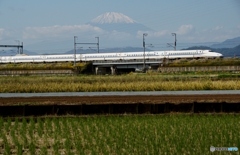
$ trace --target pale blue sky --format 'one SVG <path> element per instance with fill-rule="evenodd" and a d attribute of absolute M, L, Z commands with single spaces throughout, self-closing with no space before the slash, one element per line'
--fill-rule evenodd
<path fill-rule="evenodd" d="M 151 0 L 147 1 L 133 0 L 89 0 L 85 1 L 75 0 L 21 0 L 0 0 L 0 44 L 16 44 L 16 39 L 24 42 L 25 47 L 35 51 L 44 52 L 52 51 L 52 52 L 72 50 L 73 46 L 72 39 L 74 35 L 79 36 L 79 41 L 95 41 L 94 36 L 100 36 L 101 48 L 106 48 L 112 46 L 137 46 L 142 47 L 141 36 L 131 36 L 119 33 L 114 35 L 110 32 L 107 33 L 99 32 L 91 28 L 83 26 L 94 18 L 106 12 L 117 12 L 122 13 L 140 23 L 155 30 L 157 32 L 147 36 L 148 41 L 159 46 L 159 48 L 163 48 L 167 42 L 174 41 L 171 32 L 177 33 L 178 41 L 180 43 L 218 42 L 240 36 L 240 0 Z"/>

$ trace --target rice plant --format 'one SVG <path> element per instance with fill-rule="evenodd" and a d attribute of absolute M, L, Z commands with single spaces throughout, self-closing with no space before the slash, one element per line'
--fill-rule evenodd
<path fill-rule="evenodd" d="M 89 116 L 66 118 L 43 118 L 40 120 L 23 122 L 25 118 L 16 125 L 14 119 L 8 129 L 9 121 L 0 117 L 0 121 L 3 126 L 0 130 L 4 134 L 0 134 L 0 154 L 43 154 L 41 153 L 50 154 L 210 154 L 209 146 L 222 147 L 229 147 L 234 146 L 240 148 L 240 115 L 236 114 L 220 114 L 216 115 L 210 114 L 167 114 L 163 115 L 130 115 L 108 116 Z M 24 126 L 26 131 L 27 143 L 25 143 L 19 129 Z M 15 136 L 17 143 L 12 140 Z M 9 129 L 11 131 L 5 131 Z"/>

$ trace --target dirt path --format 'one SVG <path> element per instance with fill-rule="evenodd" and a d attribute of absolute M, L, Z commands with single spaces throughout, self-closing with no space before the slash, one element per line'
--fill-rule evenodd
<path fill-rule="evenodd" d="M 0 104 L 1 106 L 8 105 L 30 104 L 43 105 L 66 105 L 87 104 L 115 104 L 122 103 L 120 104 L 142 103 L 147 104 L 145 103 L 153 104 L 176 103 L 174 104 L 187 103 L 191 103 L 195 102 L 200 103 L 224 103 L 222 102 L 231 103 L 240 103 L 240 95 L 224 95 L 220 94 L 222 95 L 171 95 L 149 96 L 74 96 L 68 97 L 70 96 L 64 97 L 27 97 L 1 98 L 0 99 Z"/>

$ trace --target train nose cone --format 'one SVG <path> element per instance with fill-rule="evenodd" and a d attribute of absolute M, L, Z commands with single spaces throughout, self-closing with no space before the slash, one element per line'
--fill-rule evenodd
<path fill-rule="evenodd" d="M 224 56 L 222 54 L 218 54 L 218 56 L 222 58 Z"/>

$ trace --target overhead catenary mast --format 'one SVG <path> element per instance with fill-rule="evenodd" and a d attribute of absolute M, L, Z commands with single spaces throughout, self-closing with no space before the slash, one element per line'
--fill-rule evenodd
<path fill-rule="evenodd" d="M 172 36 L 175 36 L 175 40 L 174 43 L 167 43 L 167 45 L 173 47 L 176 52 L 177 41 L 176 37 L 176 33 L 172 33 Z"/>
<path fill-rule="evenodd" d="M 7 47 L 5 48 L 11 47 L 9 48 L 14 47 L 18 48 L 18 54 L 23 54 L 23 41 L 21 45 L 18 43 L 18 45 L 0 45 L 0 47 Z"/>

